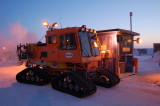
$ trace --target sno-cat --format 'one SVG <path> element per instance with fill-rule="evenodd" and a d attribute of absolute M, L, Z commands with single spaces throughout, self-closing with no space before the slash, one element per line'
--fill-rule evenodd
<path fill-rule="evenodd" d="M 99 63 L 102 59 L 100 53 L 100 43 L 96 34 L 96 30 L 92 29 L 87 29 L 85 25 L 81 27 L 70 27 L 57 29 L 53 27 L 58 23 L 54 23 L 53 25 L 49 25 L 45 20 L 44 25 L 48 27 L 45 37 L 46 37 L 46 43 L 39 42 L 34 44 L 17 45 L 17 55 L 20 61 L 25 61 L 27 68 L 23 70 L 16 75 L 16 79 L 18 82 L 37 85 L 43 85 L 47 84 L 51 82 L 51 85 L 53 89 L 78 97 L 82 98 L 90 95 L 96 93 L 96 85 L 99 85 L 108 88 L 112 87 L 116 85 L 120 82 L 120 78 L 117 75 L 102 67 L 99 68 Z"/>

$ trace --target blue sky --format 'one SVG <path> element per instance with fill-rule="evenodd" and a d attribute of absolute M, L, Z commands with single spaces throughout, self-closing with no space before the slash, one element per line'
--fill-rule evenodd
<path fill-rule="evenodd" d="M 135 45 L 135 47 L 145 48 L 148 47 L 150 48 L 153 47 L 153 43 L 160 43 L 160 32 L 159 34 L 160 26 L 160 0 L 0 0 L 0 31 L 2 32 L 7 29 L 10 24 L 20 23 L 27 29 L 37 34 L 41 38 L 45 33 L 46 28 L 43 27 L 41 21 L 47 20 L 51 23 L 57 22 L 62 24 L 62 27 L 70 27 L 86 25 L 90 28 L 93 28 L 97 30 L 111 29 L 115 28 L 130 29 L 129 16 L 129 12 L 133 12 L 133 31 L 140 33 L 143 42 L 139 45 Z"/>

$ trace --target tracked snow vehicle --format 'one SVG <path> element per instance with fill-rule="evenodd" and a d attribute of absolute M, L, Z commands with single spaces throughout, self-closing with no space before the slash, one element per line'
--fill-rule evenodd
<path fill-rule="evenodd" d="M 96 84 L 108 88 L 117 85 L 120 81 L 119 77 L 115 74 L 106 69 L 99 65 L 102 61 L 100 53 L 100 43 L 97 36 L 96 31 L 92 29 L 87 29 L 85 25 L 81 27 L 74 27 L 58 29 L 53 28 L 55 24 L 49 26 L 47 22 L 45 24 L 48 28 L 46 35 L 46 43 L 39 42 L 34 44 L 18 45 L 17 48 L 17 54 L 20 61 L 25 61 L 27 68 L 18 73 L 16 77 L 17 81 L 23 83 L 39 85 L 44 85 L 51 82 L 52 88 L 59 91 L 70 94 L 74 96 L 82 98 L 95 93 L 97 88 L 96 89 Z"/>

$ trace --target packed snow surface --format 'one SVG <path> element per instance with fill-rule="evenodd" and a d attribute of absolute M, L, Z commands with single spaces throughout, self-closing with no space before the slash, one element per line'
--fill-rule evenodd
<path fill-rule="evenodd" d="M 157 62 L 153 62 L 151 56 L 139 56 L 139 69 L 139 73 L 134 75 L 135 74 L 124 74 L 120 75 L 121 79 L 121 80 L 120 84 L 112 88 L 105 88 L 98 86 L 97 87 L 97 92 L 94 94 L 90 96 L 83 98 L 79 98 L 57 91 L 52 89 L 50 85 L 50 84 L 43 86 L 39 86 L 20 83 L 17 82 L 15 78 L 16 74 L 25 68 L 25 66 L 23 65 L 16 66 L 14 62 L 5 62 L 10 64 L 0 63 L 0 106 L 160 106 L 160 85 L 159 87 L 160 81 L 160 67 Z"/>

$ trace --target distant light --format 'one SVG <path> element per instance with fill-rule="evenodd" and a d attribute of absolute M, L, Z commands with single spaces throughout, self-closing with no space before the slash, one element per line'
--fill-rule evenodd
<path fill-rule="evenodd" d="M 7 47 L 2 47 L 3 50 L 7 49 L 5 48 Z"/>
<path fill-rule="evenodd" d="M 48 27 L 49 26 L 49 22 L 47 21 L 43 21 L 43 26 L 47 26 Z"/>

